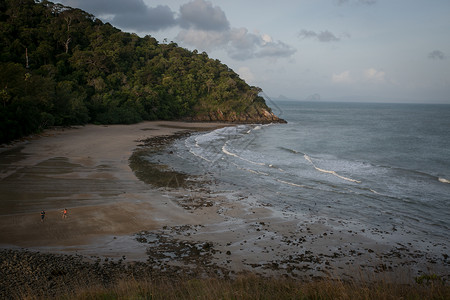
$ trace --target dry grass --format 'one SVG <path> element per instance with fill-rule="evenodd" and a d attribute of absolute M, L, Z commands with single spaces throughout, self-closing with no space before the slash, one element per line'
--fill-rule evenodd
<path fill-rule="evenodd" d="M 216 278 L 175 280 L 171 279 L 164 280 L 160 279 L 151 281 L 123 280 L 110 287 L 98 286 L 84 287 L 71 291 L 67 291 L 64 295 L 60 295 L 57 299 L 76 299 L 80 300 L 91 299 L 100 299 L 104 300 L 113 299 L 201 299 L 207 300 L 211 299 L 362 299 L 450 299 L 450 287 L 440 282 L 418 283 L 406 285 L 382 282 L 374 283 L 367 283 L 345 282 L 338 280 L 323 280 L 311 282 L 304 282 L 292 279 L 272 279 L 263 278 L 252 275 L 246 275 L 233 280 Z M 23 299 L 37 299 L 29 295 Z"/>

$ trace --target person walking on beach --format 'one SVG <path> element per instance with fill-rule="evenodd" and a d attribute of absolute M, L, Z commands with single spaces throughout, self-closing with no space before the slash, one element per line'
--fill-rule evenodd
<path fill-rule="evenodd" d="M 65 208 L 62 212 L 62 217 L 64 220 L 67 216 L 67 209 Z"/>
<path fill-rule="evenodd" d="M 40 214 L 41 214 L 41 222 L 44 222 L 45 215 L 45 211 L 43 209 Z"/>

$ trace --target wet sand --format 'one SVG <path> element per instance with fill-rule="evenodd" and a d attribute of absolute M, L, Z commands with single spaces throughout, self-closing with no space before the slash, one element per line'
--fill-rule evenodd
<path fill-rule="evenodd" d="M 175 189 L 157 188 L 138 179 L 130 166 L 130 158 L 135 150 L 153 138 L 187 131 L 212 130 L 225 124 L 168 122 L 157 121 L 130 125 L 99 126 L 93 125 L 68 129 L 47 131 L 41 135 L 0 149 L 0 247 L 60 253 L 77 254 L 114 259 L 126 257 L 128 261 L 146 261 L 162 269 L 169 264 L 174 266 L 212 268 L 226 274 L 249 271 L 269 276 L 285 275 L 312 278 L 319 276 L 371 279 L 377 274 L 383 274 L 383 278 L 408 282 L 418 275 L 431 272 L 448 275 L 449 265 L 448 256 L 432 256 L 409 245 L 381 242 L 386 238 L 395 239 L 393 233 L 362 232 L 352 224 L 339 221 L 333 223 L 307 214 L 294 216 L 275 212 L 269 207 L 248 200 L 249 195 L 243 195 L 238 191 L 233 192 L 233 201 L 226 195 L 211 191 L 203 185 Z M 44 222 L 39 219 L 42 208 L 47 212 Z M 68 218 L 61 218 L 63 208 L 68 208 Z"/>
<path fill-rule="evenodd" d="M 168 199 L 165 194 L 138 180 L 129 166 L 129 158 L 142 140 L 156 136 L 171 135 L 179 131 L 213 129 L 224 125 L 211 123 L 145 122 L 140 124 L 130 125 L 99 126 L 91 125 L 69 129 L 49 130 L 38 136 L 1 148 L 0 161 L 0 246 L 8 247 L 44 248 L 63 251 L 84 250 L 101 255 L 105 237 L 115 237 L 114 241 L 121 240 L 116 237 L 130 235 L 140 230 L 149 230 L 172 224 L 183 224 L 193 222 L 193 216 Z M 45 222 L 41 222 L 40 213 L 41 209 L 46 211 Z M 68 216 L 63 220 L 62 213 L 63 208 L 68 208 Z M 105 256 L 115 247 L 110 246 Z"/>

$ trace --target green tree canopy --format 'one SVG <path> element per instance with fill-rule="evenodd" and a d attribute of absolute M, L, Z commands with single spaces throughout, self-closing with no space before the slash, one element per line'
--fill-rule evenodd
<path fill-rule="evenodd" d="M 2 0 L 0 7 L 0 144 L 54 125 L 65 126 L 90 122 L 107 124 L 139 122 L 143 120 L 174 119 L 209 121 L 219 120 L 240 122 L 277 121 L 266 105 L 264 99 L 258 96 L 259 88 L 249 86 L 235 72 L 219 61 L 209 58 L 207 54 L 181 48 L 176 43 L 161 44 L 151 36 L 140 37 L 135 34 L 125 33 L 81 10 L 46 1 L 22 0 Z"/>

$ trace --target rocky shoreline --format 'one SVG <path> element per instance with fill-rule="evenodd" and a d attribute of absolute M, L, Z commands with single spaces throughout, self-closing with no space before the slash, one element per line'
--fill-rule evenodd
<path fill-rule="evenodd" d="M 287 123 L 287 121 L 277 116 L 272 112 L 263 108 L 259 108 L 252 111 L 239 114 L 233 111 L 231 112 L 224 112 L 219 109 L 206 113 L 199 113 L 195 116 L 189 119 L 189 121 L 200 122 L 223 122 L 233 124 L 254 124 Z"/>
<path fill-rule="evenodd" d="M 176 278 L 184 270 L 180 267 L 168 267 L 163 270 L 154 268 L 151 264 L 140 262 L 125 263 L 126 257 L 118 259 L 101 259 L 97 257 L 86 257 L 79 255 L 62 255 L 25 250 L 0 249 L 0 299 L 21 299 L 28 295 L 32 295 L 37 298 L 43 298 L 67 296 L 79 289 L 100 286 L 108 288 L 112 286 L 122 279 L 132 280 L 155 280 L 159 278 Z"/>
<path fill-rule="evenodd" d="M 213 278 L 232 278 L 244 272 L 274 278 L 288 277 L 304 282 L 308 281 L 335 278 L 342 281 L 367 280 L 384 280 L 389 283 L 414 284 L 415 278 L 435 275 L 443 282 L 449 282 L 447 249 L 441 245 L 442 250 L 435 256 L 394 239 L 395 232 L 370 232 L 356 229 L 349 224 L 327 223 L 323 220 L 304 217 L 276 216 L 269 206 L 245 201 L 250 196 L 234 191 L 232 201 L 200 179 L 172 171 L 160 165 L 145 165 L 145 156 L 154 151 L 163 151 L 164 155 L 172 155 L 166 145 L 190 132 L 200 130 L 190 123 L 177 124 L 164 122 L 128 126 L 94 127 L 69 131 L 60 135 L 36 140 L 25 148 L 29 159 L 28 174 L 24 172 L 22 154 L 10 159 L 22 162 L 14 171 L 18 176 L 5 176 L 11 180 L 4 183 L 4 190 L 9 189 L 13 180 L 29 178 L 30 182 L 37 183 L 35 174 L 40 175 L 39 187 L 53 191 L 56 181 L 78 190 L 82 178 L 93 184 L 91 194 L 73 194 L 64 190 L 59 191 L 66 201 L 71 197 L 92 200 L 96 194 L 99 201 L 115 199 L 116 204 L 104 203 L 99 205 L 70 208 L 69 218 L 63 221 L 57 211 L 49 212 L 49 220 L 43 223 L 32 214 L 3 215 L 0 237 L 3 244 L 0 250 L 0 298 L 23 298 L 27 295 L 45 298 L 69 295 L 78 289 L 99 286 L 107 288 L 122 280 L 178 280 L 208 277 Z M 104 191 L 117 190 L 116 198 L 102 196 Z M 394 240 L 389 246 L 384 241 L 384 237 Z M 176 184 L 172 187 L 167 182 L 175 178 Z M 17 187 L 25 185 L 28 181 L 18 181 Z M 116 149 L 119 140 L 123 143 L 123 148 Z M 86 240 L 87 234 L 95 238 Z M 54 153 L 48 153 L 50 147 Z"/>
<path fill-rule="evenodd" d="M 369 249 L 347 252 L 341 251 L 328 255 L 306 251 L 301 255 L 290 255 L 284 258 L 275 258 L 271 261 L 257 264 L 246 263 L 252 271 L 235 272 L 224 264 L 228 257 L 231 263 L 233 250 L 224 251 L 223 245 L 216 242 L 190 240 L 189 237 L 202 229 L 197 226 L 165 227 L 158 231 L 143 231 L 135 235 L 135 239 L 140 243 L 147 245 L 147 261 L 139 261 L 129 260 L 125 255 L 115 258 L 94 256 L 59 254 L 23 249 L 0 249 L 0 299 L 22 299 L 31 295 L 35 298 L 44 299 L 66 297 L 94 288 L 111 289 L 122 281 L 145 282 L 173 282 L 204 278 L 233 279 L 240 275 L 249 274 L 253 276 L 296 279 L 300 282 L 325 281 L 337 280 L 350 283 L 361 282 L 365 284 L 384 282 L 394 285 L 413 286 L 431 280 L 435 284 L 448 286 L 449 278 L 448 274 L 422 272 L 406 281 L 398 276 L 406 275 L 397 271 L 402 267 L 398 259 L 403 257 L 403 266 L 410 268 L 419 260 L 426 258 L 419 254 L 413 255 L 406 249 L 399 249 L 378 256 L 381 263 L 375 266 L 365 263 L 359 264 L 361 274 L 348 274 L 341 277 L 335 277 L 320 270 L 332 269 L 335 264 L 344 257 L 348 264 L 360 260 L 368 255 L 373 254 L 373 250 Z M 307 241 L 292 240 L 283 243 L 301 245 Z M 448 266 L 447 257 L 441 262 Z M 223 256 L 225 259 L 217 260 L 217 256 Z M 234 249 L 228 243 L 226 249 Z M 436 264 L 436 260 L 428 262 Z"/>

